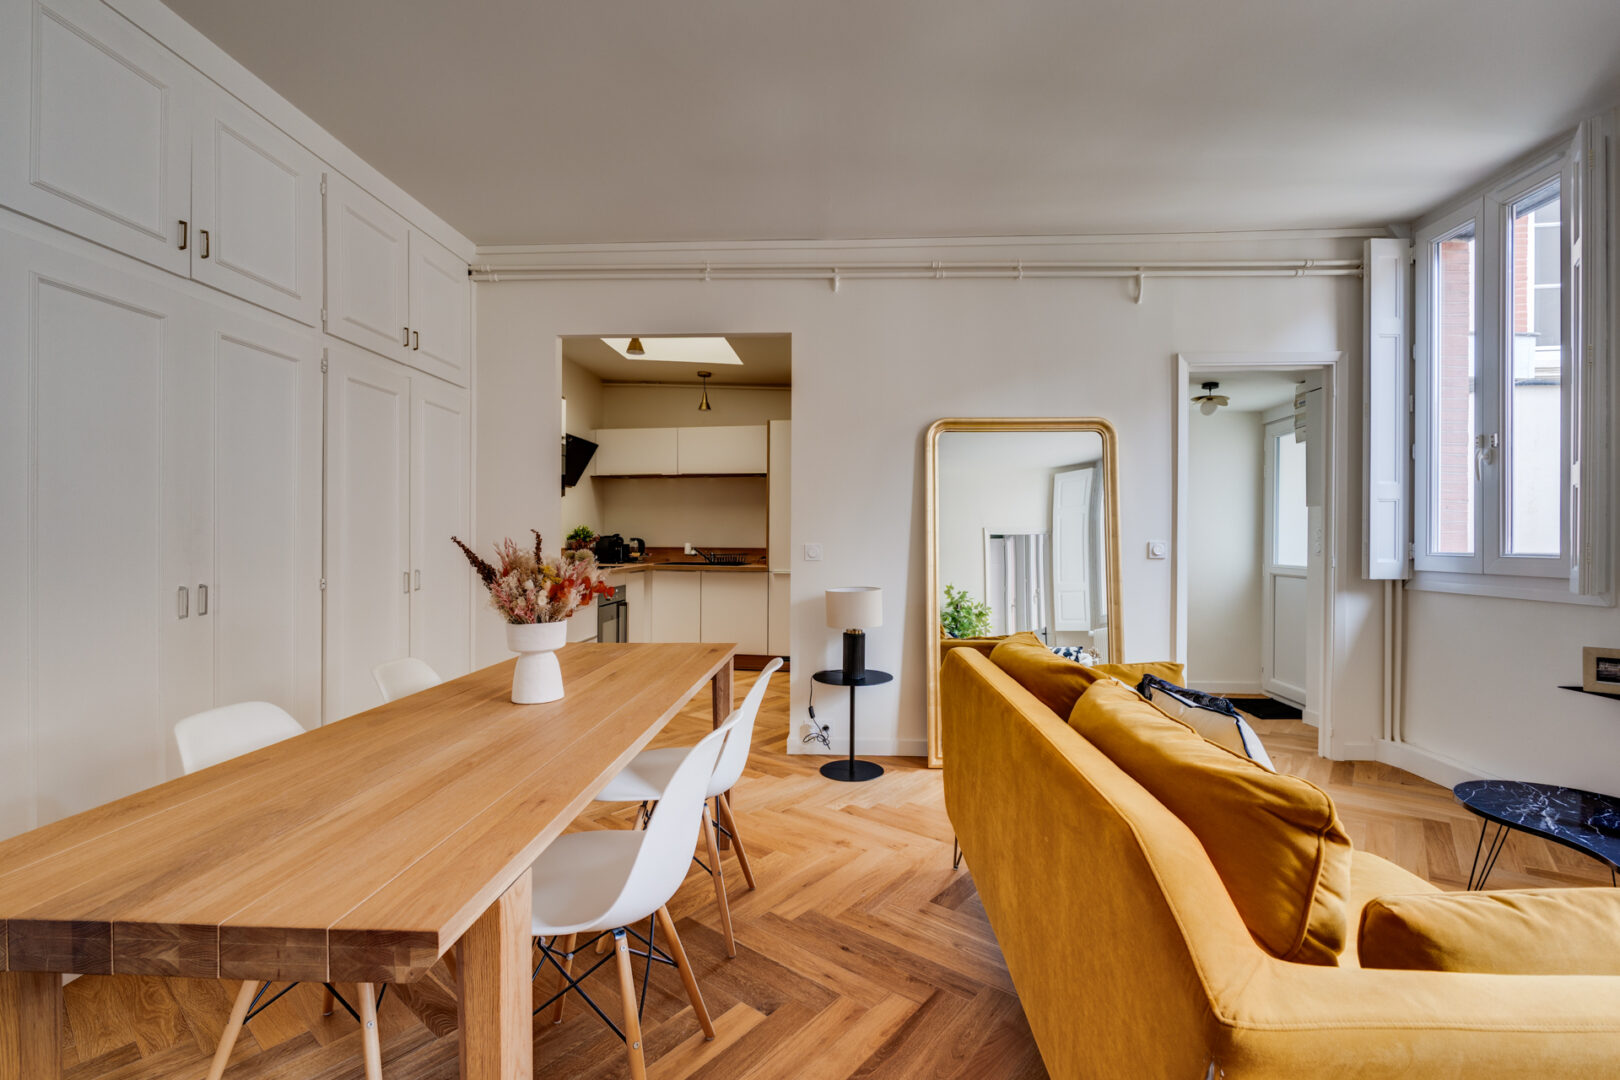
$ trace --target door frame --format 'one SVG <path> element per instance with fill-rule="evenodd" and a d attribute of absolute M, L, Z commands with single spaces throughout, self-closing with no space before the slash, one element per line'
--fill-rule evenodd
<path fill-rule="evenodd" d="M 1339 522 L 1343 521 L 1342 488 L 1338 478 L 1343 455 L 1339 437 L 1341 397 L 1339 381 L 1345 353 L 1338 351 L 1316 352 L 1272 352 L 1176 353 L 1171 405 L 1175 438 L 1172 551 L 1173 633 L 1174 660 L 1187 661 L 1189 565 L 1185 541 L 1192 533 L 1193 523 L 1190 519 L 1190 395 L 1195 379 L 1230 372 L 1271 369 L 1320 370 L 1324 392 L 1321 447 L 1324 452 L 1324 500 L 1319 522 L 1313 521 L 1313 533 L 1319 529 L 1323 540 L 1321 583 L 1309 592 L 1314 607 L 1319 602 L 1321 610 L 1308 613 L 1307 626 L 1315 631 L 1307 643 L 1307 719 L 1318 727 L 1318 753 L 1325 757 L 1331 744 L 1334 658 L 1337 652 L 1336 585 Z"/>
<path fill-rule="evenodd" d="M 1263 455 L 1261 493 L 1263 511 L 1261 549 L 1262 558 L 1261 577 L 1261 690 L 1267 694 L 1302 708 L 1309 700 L 1308 689 L 1281 682 L 1277 676 L 1275 662 L 1275 613 L 1276 579 L 1282 577 L 1308 580 L 1309 568 L 1279 565 L 1276 561 L 1276 497 L 1277 471 L 1272 449 L 1273 440 L 1286 432 L 1273 433 L 1272 428 L 1292 427 L 1292 418 L 1284 418 L 1262 423 Z"/>

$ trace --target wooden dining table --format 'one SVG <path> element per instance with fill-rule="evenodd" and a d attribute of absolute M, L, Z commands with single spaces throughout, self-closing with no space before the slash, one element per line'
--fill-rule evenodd
<path fill-rule="evenodd" d="M 510 702 L 512 660 L 0 842 L 0 1080 L 58 1080 L 61 1074 L 62 974 L 126 974 L 233 980 L 399 983 L 421 978 L 453 946 L 458 955 L 461 1076 L 466 1080 L 531 1080 L 533 1050 L 529 866 L 616 773 L 708 683 L 716 725 L 732 710 L 733 644 L 571 644 L 559 652 L 567 696 L 542 706 Z"/>

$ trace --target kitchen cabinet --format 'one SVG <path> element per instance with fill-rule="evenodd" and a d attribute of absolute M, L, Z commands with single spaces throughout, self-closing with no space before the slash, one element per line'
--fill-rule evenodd
<path fill-rule="evenodd" d="M 661 571 L 649 571 L 645 599 L 649 609 L 649 628 L 652 642 L 694 642 L 702 640 L 702 584 L 698 571 Z"/>
<path fill-rule="evenodd" d="M 191 209 L 186 246 L 190 254 L 189 274 L 196 280 L 314 327 L 318 325 L 322 300 L 321 163 L 313 154 L 220 89 L 206 83 L 198 95 L 192 157 Z"/>
<path fill-rule="evenodd" d="M 772 572 L 788 572 L 791 566 L 791 420 L 769 421 L 769 434 L 767 532 L 767 562 Z"/>
<path fill-rule="evenodd" d="M 90 246 L 30 228 L 0 231 L 0 638 L 0 830 L 8 834 L 118 798 L 177 774 L 168 733 L 184 715 L 237 699 L 269 699 L 311 726 L 319 722 L 321 373 L 318 335 L 226 299 L 204 300 L 181 281 Z"/>
<path fill-rule="evenodd" d="M 190 255 L 182 241 L 182 222 L 190 219 L 191 106 L 197 77 L 186 64 L 98 0 L 10 0 L 0 6 L 0 201 L 16 210 L 180 275 L 189 273 Z"/>
<path fill-rule="evenodd" d="M 466 392 L 359 350 L 332 345 L 328 350 L 326 714 L 333 721 L 383 703 L 370 673 L 377 664 L 414 654 L 425 660 L 444 678 L 458 677 L 470 668 L 471 571 L 449 537 L 470 535 L 469 461 L 470 448 Z"/>
<path fill-rule="evenodd" d="M 629 428 L 597 430 L 595 440 L 599 446 L 594 460 L 596 476 L 643 476 L 674 475 L 677 471 L 678 428 Z"/>
<path fill-rule="evenodd" d="M 769 605 L 766 654 L 772 656 L 791 656 L 791 574 L 772 572 L 769 576 Z"/>
<path fill-rule="evenodd" d="M 765 425 L 698 427 L 678 427 L 677 473 L 682 474 L 713 475 L 720 474 L 741 474 L 762 475 L 766 473 L 768 452 L 767 429 Z"/>
<path fill-rule="evenodd" d="M 739 653 L 759 655 L 767 651 L 768 605 L 768 575 L 760 573 L 706 571 L 695 574 L 701 578 L 701 642 L 736 642 Z"/>
<path fill-rule="evenodd" d="M 335 337 L 466 387 L 470 364 L 470 288 L 467 265 L 372 196 L 339 174 L 327 173 L 325 198 L 326 330 Z"/>

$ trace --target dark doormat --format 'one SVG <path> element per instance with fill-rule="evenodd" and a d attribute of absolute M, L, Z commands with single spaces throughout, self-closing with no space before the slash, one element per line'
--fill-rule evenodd
<path fill-rule="evenodd" d="M 1302 718 L 1301 710 L 1291 705 L 1269 697 L 1228 697 L 1239 710 L 1261 719 L 1290 719 L 1297 720 Z"/>

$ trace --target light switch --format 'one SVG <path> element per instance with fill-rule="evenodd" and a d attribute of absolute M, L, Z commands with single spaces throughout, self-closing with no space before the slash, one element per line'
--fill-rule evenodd
<path fill-rule="evenodd" d="M 806 543 L 804 546 L 804 552 L 803 556 L 805 561 L 820 561 L 822 558 L 822 545 L 819 543 Z"/>
<path fill-rule="evenodd" d="M 1146 557 L 1151 560 L 1165 560 L 1168 556 L 1169 545 L 1167 541 L 1159 540 L 1149 540 L 1146 545 Z"/>

